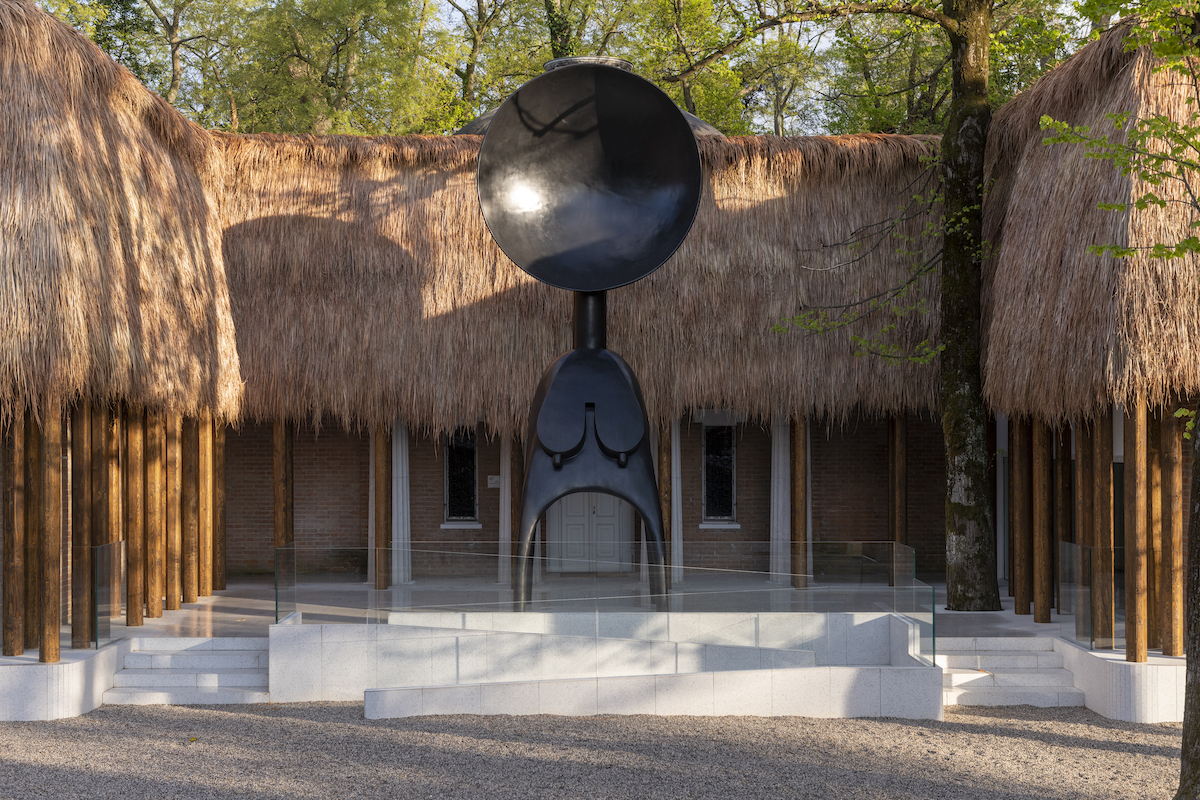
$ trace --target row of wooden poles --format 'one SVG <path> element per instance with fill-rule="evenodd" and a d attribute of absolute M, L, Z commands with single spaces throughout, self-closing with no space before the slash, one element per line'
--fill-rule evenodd
<path fill-rule="evenodd" d="M 1050 622 L 1055 599 L 1057 550 L 1061 541 L 1092 549 L 1087 561 L 1077 565 L 1081 585 L 1073 607 L 1081 635 L 1089 617 L 1096 646 L 1112 648 L 1115 640 L 1115 574 L 1113 417 L 1111 413 L 1092 422 L 1075 424 L 1075 450 L 1072 470 L 1071 429 L 1028 420 L 1010 421 L 1010 529 L 1013 549 L 1011 590 L 1017 615 L 1033 613 L 1036 622 Z M 1148 409 L 1146 403 L 1133 403 L 1124 413 L 1124 567 L 1126 660 L 1147 661 L 1147 648 L 1161 648 L 1164 655 L 1183 656 L 1184 624 L 1182 425 L 1171 407 Z M 1059 587 L 1059 609 L 1073 601 Z M 1090 602 L 1090 608 L 1078 608 L 1079 602 Z"/>
<path fill-rule="evenodd" d="M 135 626 L 226 587 L 225 428 L 208 417 L 182 417 L 118 405 L 114 407 L 81 403 L 70 410 L 66 423 L 56 415 L 37 416 L 29 412 L 12 420 L 4 437 L 3 536 L 3 656 L 14 656 L 36 647 L 42 662 L 58 662 L 63 588 L 64 479 L 69 482 L 70 616 L 72 648 L 87 648 L 93 640 L 96 591 L 93 558 L 102 546 L 124 541 L 125 605 L 126 625 Z M 119 587 L 120 564 L 102 573 L 107 596 Z M 112 617 L 121 614 L 121 598 L 112 596 Z"/>

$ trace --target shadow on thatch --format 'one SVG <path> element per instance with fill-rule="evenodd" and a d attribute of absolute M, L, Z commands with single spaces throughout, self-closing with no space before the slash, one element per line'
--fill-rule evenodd
<path fill-rule="evenodd" d="M 486 230 L 475 199 L 474 170 L 479 137 L 305 137 L 217 135 L 227 154 L 223 197 L 224 249 L 246 390 L 246 413 L 253 418 L 338 419 L 348 427 L 401 417 L 418 428 L 441 429 L 482 418 L 497 432 L 520 428 L 543 368 L 569 345 L 569 295 L 536 282 L 503 256 Z M 874 250 L 845 245 L 855 231 L 897 215 L 937 140 L 924 137 L 856 136 L 783 139 L 764 137 L 705 143 L 706 193 L 693 233 L 676 256 L 650 278 L 610 293 L 610 347 L 626 357 L 639 375 L 652 416 L 668 416 L 693 407 L 735 407 L 761 417 L 778 410 L 841 417 L 856 408 L 872 412 L 936 407 L 937 369 L 854 357 L 850 333 L 878 331 L 880 319 L 820 336 L 771 333 L 772 324 L 810 304 L 836 303 L 873 294 L 901 281 L 913 261 L 896 248 L 927 250 L 937 243 L 920 241 L 924 216 L 901 223 L 895 236 Z M 933 311 L 900 319 L 893 340 L 905 345 L 930 337 L 937 324 L 933 277 L 918 286 Z"/>

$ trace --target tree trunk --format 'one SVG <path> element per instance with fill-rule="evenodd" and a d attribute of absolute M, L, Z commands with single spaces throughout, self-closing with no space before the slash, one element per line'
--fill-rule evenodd
<path fill-rule="evenodd" d="M 986 415 L 981 396 L 980 351 L 980 313 L 983 174 L 984 151 L 991 115 L 988 100 L 988 52 L 992 12 L 989 0 L 946 0 L 943 11 L 959 23 L 957 31 L 949 32 L 953 56 L 953 95 L 942 145 L 945 224 L 941 277 L 942 417 L 946 451 L 947 485 L 946 514 L 947 599 L 950 610 L 1000 610 L 994 529 L 989 498 L 989 455 L 986 444 Z"/>
<path fill-rule="evenodd" d="M 569 16 L 564 10 L 562 0 L 544 0 L 545 9 L 552 56 L 556 59 L 575 55 L 571 26 Z"/>
<path fill-rule="evenodd" d="M 1195 589 L 1200 583 L 1200 547 L 1190 546 L 1187 555 L 1187 579 L 1184 585 L 1190 590 L 1186 594 L 1186 684 L 1185 689 L 1180 784 L 1174 800 L 1195 800 L 1200 797 L 1200 597 Z M 1192 469 L 1188 542 L 1200 542 L 1200 434 L 1200 428 L 1191 432 Z"/>

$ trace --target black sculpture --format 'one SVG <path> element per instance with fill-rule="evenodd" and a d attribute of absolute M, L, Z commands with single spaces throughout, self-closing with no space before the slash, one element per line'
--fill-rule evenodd
<path fill-rule="evenodd" d="M 537 520 L 551 504 L 571 492 L 600 491 L 629 502 L 645 522 L 652 594 L 661 602 L 666 593 L 664 533 L 644 403 L 635 375 L 622 358 L 606 349 L 606 291 L 636 281 L 654 271 L 674 253 L 689 231 L 699 204 L 702 179 L 697 145 L 686 120 L 670 99 L 650 83 L 603 60 L 570 59 L 571 65 L 548 64 L 547 73 L 525 84 L 503 104 L 492 119 L 479 156 L 478 193 L 483 215 L 496 242 L 518 266 L 545 283 L 574 292 L 574 349 L 558 358 L 545 373 L 532 403 L 526 434 L 518 554 L 514 584 L 514 608 L 523 611 L 528 600 L 533 536 Z"/>

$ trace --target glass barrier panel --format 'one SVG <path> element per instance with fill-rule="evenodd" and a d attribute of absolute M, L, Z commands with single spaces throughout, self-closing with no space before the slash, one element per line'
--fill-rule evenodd
<path fill-rule="evenodd" d="M 294 542 L 275 549 L 275 619 L 277 623 L 297 610 L 297 591 L 296 550 Z"/>
<path fill-rule="evenodd" d="M 125 603 L 126 597 L 125 576 L 125 542 L 120 541 L 92 547 L 94 604 L 93 609 L 93 640 L 98 648 L 125 637 Z"/>

